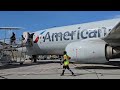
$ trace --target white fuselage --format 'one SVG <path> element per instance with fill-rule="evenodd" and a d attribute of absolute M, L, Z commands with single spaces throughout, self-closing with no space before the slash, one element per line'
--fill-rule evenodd
<path fill-rule="evenodd" d="M 94 22 L 81 24 L 67 26 L 51 28 L 49 29 L 42 30 L 35 32 L 34 36 L 33 37 L 33 41 L 35 40 L 38 35 L 39 39 L 37 43 L 34 43 L 32 47 L 27 47 L 28 53 L 30 55 L 49 55 L 47 54 L 53 55 L 51 54 L 58 55 L 62 55 L 64 50 L 65 50 L 66 47 L 69 43 L 79 41 L 90 38 L 102 38 L 106 36 L 112 29 L 120 20 L 120 19 L 113 19 L 109 20 L 106 20 Z"/>

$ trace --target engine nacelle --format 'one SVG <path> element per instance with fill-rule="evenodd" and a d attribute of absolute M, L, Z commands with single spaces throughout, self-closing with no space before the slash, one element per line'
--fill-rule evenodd
<path fill-rule="evenodd" d="M 113 48 L 109 46 L 103 41 L 102 40 L 99 42 L 92 42 L 88 41 L 82 42 L 74 42 L 67 45 L 66 49 L 67 53 L 71 58 L 71 60 L 75 61 L 79 61 L 85 63 L 83 62 L 88 63 L 103 63 L 108 62 L 110 58 L 112 58 L 113 53 L 115 53 L 115 49 L 114 51 Z"/>

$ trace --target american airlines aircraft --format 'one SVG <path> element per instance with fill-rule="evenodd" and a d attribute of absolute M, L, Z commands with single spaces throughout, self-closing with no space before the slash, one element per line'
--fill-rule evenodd
<path fill-rule="evenodd" d="M 66 50 L 68 54 L 71 58 L 71 61 L 78 61 L 86 63 L 102 63 L 109 62 L 109 59 L 119 58 L 120 56 L 120 18 L 115 18 L 117 19 L 113 19 L 98 21 L 80 24 L 64 26 L 60 27 L 56 27 L 43 30 L 37 31 L 31 34 L 32 36 L 32 44 L 31 44 L 28 42 L 29 45 L 24 48 L 26 49 L 28 55 L 35 57 L 39 55 L 63 55 L 63 51 Z M 26 44 L 29 39 L 29 35 L 28 32 L 24 32 L 23 34 L 24 38 L 25 36 Z"/>

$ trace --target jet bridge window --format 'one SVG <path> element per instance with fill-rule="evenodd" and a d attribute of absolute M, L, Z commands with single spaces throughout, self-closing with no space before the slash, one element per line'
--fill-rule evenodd
<path fill-rule="evenodd" d="M 29 38 L 33 39 L 33 37 L 34 33 L 30 34 L 29 33 Z"/>
<path fill-rule="evenodd" d="M 30 34 L 28 32 L 28 40 L 27 40 L 29 45 L 33 45 L 33 37 L 34 33 Z"/>

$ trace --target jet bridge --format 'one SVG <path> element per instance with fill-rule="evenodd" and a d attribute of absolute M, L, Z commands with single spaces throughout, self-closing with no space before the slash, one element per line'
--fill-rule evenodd
<path fill-rule="evenodd" d="M 0 31 L 3 30 L 5 31 L 5 33 L 4 37 L 1 39 L 0 40 L 0 65 L 4 65 L 14 63 L 18 63 L 23 64 L 25 60 L 26 56 L 26 54 L 27 53 L 23 52 L 23 48 L 24 48 L 22 40 L 18 38 L 16 38 L 16 42 L 14 44 L 10 44 L 10 38 L 7 38 L 6 36 L 7 32 L 6 31 L 13 30 L 19 30 L 22 28 L 16 27 L 0 27 Z M 17 49 L 17 48 L 21 48 L 22 50 L 20 53 Z"/>

